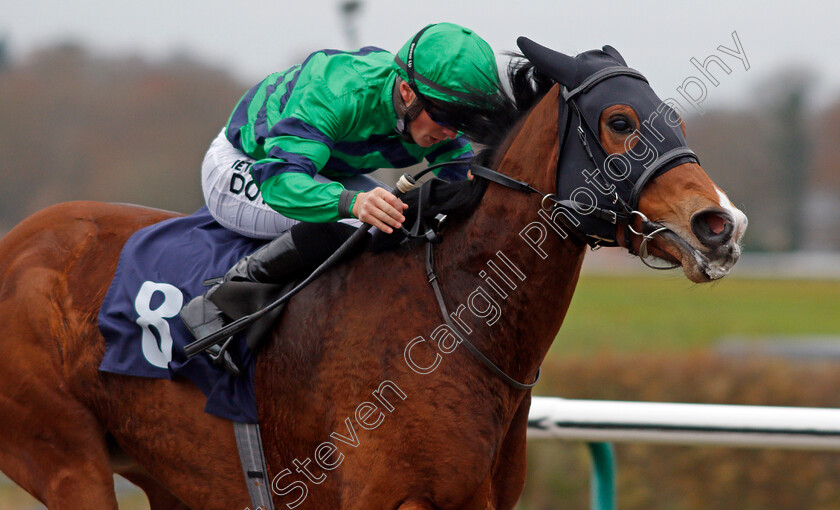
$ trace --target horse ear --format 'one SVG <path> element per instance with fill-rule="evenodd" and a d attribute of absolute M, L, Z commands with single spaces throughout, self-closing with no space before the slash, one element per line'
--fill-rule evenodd
<path fill-rule="evenodd" d="M 609 45 L 606 45 L 601 48 L 603 52 L 617 60 L 623 66 L 627 67 L 627 63 L 619 52 L 613 47 Z"/>
<path fill-rule="evenodd" d="M 525 37 L 520 37 L 516 40 L 518 46 L 525 56 L 539 71 L 555 81 L 569 88 L 577 87 L 577 61 L 572 57 L 555 51 L 540 45 Z"/>

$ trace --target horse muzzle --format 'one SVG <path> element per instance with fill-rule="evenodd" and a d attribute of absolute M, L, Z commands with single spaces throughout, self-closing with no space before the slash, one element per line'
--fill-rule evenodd
<path fill-rule="evenodd" d="M 660 233 L 662 240 L 667 247 L 663 246 L 661 248 L 678 260 L 688 278 L 695 283 L 700 283 L 718 280 L 729 274 L 731 269 L 739 259 L 742 251 L 740 241 L 746 229 L 746 216 L 736 209 L 735 214 L 721 208 L 712 207 L 699 211 L 692 215 L 690 222 L 690 235 L 680 235 L 681 228 L 669 228 Z"/>

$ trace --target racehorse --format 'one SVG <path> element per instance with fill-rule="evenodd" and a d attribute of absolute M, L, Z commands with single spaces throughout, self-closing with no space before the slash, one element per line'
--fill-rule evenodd
<path fill-rule="evenodd" d="M 627 212 L 608 201 L 612 183 L 597 181 L 605 193 L 599 198 L 616 211 L 609 235 L 575 231 L 598 213 L 582 191 L 566 200 L 558 192 L 558 173 L 573 152 L 635 155 L 656 134 L 641 135 L 645 122 L 670 112 L 657 101 L 626 101 L 632 90 L 656 98 L 643 78 L 628 71 L 621 56 L 609 46 L 574 58 L 521 44 L 540 71 L 522 65 L 513 81 L 520 122 L 495 128 L 505 133 L 487 164 L 513 180 L 515 189 L 476 177 L 470 188 L 484 193 L 471 213 L 450 220 L 434 253 L 434 274 L 424 269 L 424 249 L 399 249 L 375 254 L 368 252 L 320 277 L 292 299 L 258 355 L 254 382 L 269 474 L 277 507 L 419 510 L 513 508 L 525 481 L 525 438 L 532 382 L 565 317 L 588 245 L 617 245 L 679 265 L 691 282 L 707 282 L 724 276 L 737 260 L 746 220 L 679 142 L 656 152 L 676 154 L 669 169 L 649 163 L 626 189 L 636 191 L 638 205 Z M 112 473 L 119 473 L 146 491 L 153 509 L 243 509 L 251 505 L 238 458 L 232 423 L 203 412 L 204 395 L 189 382 L 123 376 L 97 371 L 105 349 L 96 318 L 125 241 L 138 229 L 174 216 L 168 212 L 126 205 L 78 202 L 53 206 L 24 220 L 0 241 L 0 348 L 5 362 L 0 366 L 0 470 L 51 509 L 117 509 Z M 511 381 L 494 374 L 458 346 L 467 336 Z M 428 280 L 436 280 L 449 313 L 446 321 Z M 586 156 L 575 170 L 592 169 Z M 517 182 L 543 194 L 523 193 Z M 601 63 L 594 72 L 585 63 Z M 582 121 L 594 114 L 594 126 Z"/>

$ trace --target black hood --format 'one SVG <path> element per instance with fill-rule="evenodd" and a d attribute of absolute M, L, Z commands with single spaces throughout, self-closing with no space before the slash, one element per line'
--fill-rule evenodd
<path fill-rule="evenodd" d="M 564 214 L 567 225 L 578 230 L 590 245 L 615 245 L 615 218 L 620 222 L 629 220 L 629 212 L 637 210 L 639 195 L 643 187 L 650 179 L 683 163 L 698 160 L 687 146 L 676 111 L 659 99 L 642 74 L 628 67 L 619 52 L 610 46 L 585 52 L 573 57 L 546 48 L 522 36 L 516 43 L 537 70 L 563 86 L 559 112 L 560 150 L 557 177 L 557 193 L 560 204 L 566 208 Z M 632 150 L 624 154 L 609 155 L 601 144 L 598 131 L 601 111 L 617 104 L 627 105 L 637 113 L 641 124 L 628 140 L 637 139 Z"/>

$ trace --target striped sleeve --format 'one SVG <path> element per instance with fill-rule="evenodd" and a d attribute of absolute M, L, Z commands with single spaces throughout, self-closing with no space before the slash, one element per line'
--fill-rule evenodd
<path fill-rule="evenodd" d="M 474 155 L 469 141 L 463 135 L 454 139 L 443 142 L 433 147 L 433 150 L 426 155 L 426 159 L 430 164 L 434 164 L 453 161 L 463 161 L 463 164 L 457 165 L 449 165 L 432 172 L 442 179 L 450 181 L 463 180 L 467 178 L 467 173 L 469 169 L 469 165 Z"/>
<path fill-rule="evenodd" d="M 264 182 L 260 188 L 263 198 L 268 205 L 286 217 L 302 221 L 319 223 L 337 221 L 343 217 L 339 209 L 342 193 L 346 189 L 338 182 L 322 183 L 316 182 L 311 176 L 301 173 L 288 172 L 280 174 Z"/>
<path fill-rule="evenodd" d="M 264 145 L 266 157 L 252 164 L 251 172 L 266 204 L 287 217 L 309 222 L 327 222 L 340 220 L 339 201 L 344 187 L 338 183 L 318 183 L 313 178 L 324 166 L 330 157 L 336 139 L 341 133 L 342 126 L 348 122 L 341 116 L 347 111 L 342 99 L 334 97 L 323 87 L 314 87 L 299 93 L 300 97 L 293 96 L 282 112 L 268 113 L 266 124 L 271 126 L 266 135 Z"/>

